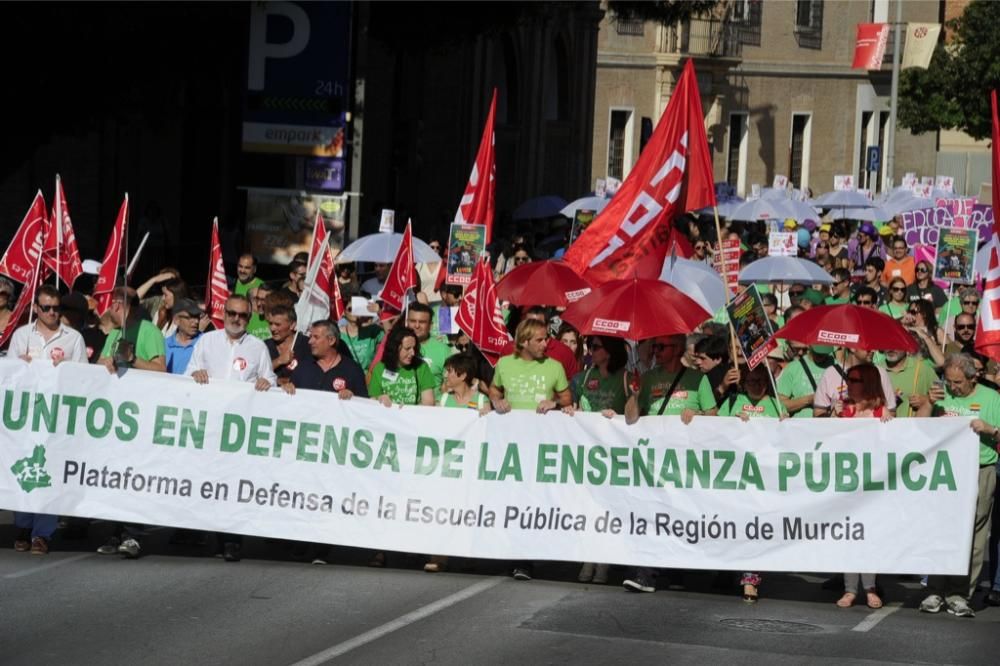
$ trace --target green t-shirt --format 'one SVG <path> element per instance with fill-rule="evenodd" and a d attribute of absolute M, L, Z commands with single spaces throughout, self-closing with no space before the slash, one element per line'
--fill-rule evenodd
<path fill-rule="evenodd" d="M 444 407 L 453 408 L 474 409 L 478 410 L 483 408 L 487 403 L 487 397 L 478 391 L 473 395 L 473 399 L 467 403 L 459 404 L 456 399 L 453 393 L 444 393 L 440 399 L 438 399 L 437 404 Z"/>
<path fill-rule="evenodd" d="M 248 296 L 249 291 L 263 284 L 263 280 L 258 277 L 254 277 L 249 283 L 244 284 L 237 278 L 234 289 L 234 294 L 237 295 Z"/>
<path fill-rule="evenodd" d="M 421 403 L 420 396 L 425 389 L 433 389 L 434 381 L 432 374 L 426 364 L 421 364 L 415 369 L 400 368 L 395 372 L 388 370 L 383 363 L 379 362 L 373 369 L 369 389 L 369 397 L 377 398 L 383 395 L 388 395 L 394 404 L 407 405 L 417 405 Z"/>
<path fill-rule="evenodd" d="M 581 411 L 592 412 L 599 412 L 609 408 L 619 414 L 624 413 L 624 407 L 626 400 L 624 384 L 624 368 L 603 378 L 600 371 L 595 367 L 576 374 L 573 379 L 571 387 L 574 398 Z"/>
<path fill-rule="evenodd" d="M 374 358 L 379 345 L 385 334 L 381 327 L 376 325 L 359 327 L 357 336 L 350 335 L 346 330 L 341 330 L 341 338 L 360 367 L 364 369 L 370 367 Z"/>
<path fill-rule="evenodd" d="M 268 322 L 257 313 L 253 313 L 249 321 L 247 328 L 247 332 L 257 338 L 263 341 L 269 340 L 271 336 Z"/>
<path fill-rule="evenodd" d="M 938 326 L 941 328 L 947 328 L 948 331 L 953 331 L 953 318 L 962 312 L 961 301 L 961 297 L 955 295 L 938 311 Z M 945 324 L 951 320 L 951 324 L 947 325 Z"/>
<path fill-rule="evenodd" d="M 818 385 L 824 370 L 813 361 L 809 353 L 789 363 L 778 377 L 776 383 L 778 394 L 786 398 L 798 398 L 815 393 L 815 389 L 803 366 L 803 360 L 808 367 L 814 382 Z M 810 418 L 814 415 L 812 406 L 807 406 L 791 415 L 794 418 Z"/>
<path fill-rule="evenodd" d="M 908 303 L 891 303 L 887 302 L 878 308 L 879 311 L 895 319 L 900 319 L 907 313 L 909 305 Z"/>
<path fill-rule="evenodd" d="M 910 356 L 906 358 L 902 369 L 894 371 L 885 363 L 883 354 L 883 359 L 875 364 L 886 369 L 896 397 L 896 417 L 914 417 L 909 402 L 910 395 L 927 395 L 932 383 L 937 377 L 934 365 L 926 359 Z"/>
<path fill-rule="evenodd" d="M 705 412 L 715 408 L 716 402 L 711 386 L 706 376 L 700 372 L 690 369 L 682 369 L 683 375 L 676 385 L 672 394 L 668 397 L 666 393 L 674 382 L 677 374 L 658 367 L 650 370 L 642 376 L 638 402 L 642 415 L 658 415 L 665 397 L 669 401 L 662 415 L 679 415 L 686 409 Z"/>
<path fill-rule="evenodd" d="M 553 399 L 555 393 L 565 391 L 569 386 L 563 366 L 558 362 L 548 357 L 540 361 L 525 360 L 516 355 L 510 355 L 501 358 L 496 365 L 493 382 L 495 386 L 504 389 L 504 397 L 513 409 L 524 409 L 535 410 L 541 401 Z"/>
<path fill-rule="evenodd" d="M 454 349 L 449 345 L 433 338 L 429 338 L 428 340 L 420 344 L 420 354 L 426 364 L 430 368 L 435 383 L 434 388 L 436 400 L 441 396 L 441 387 L 443 382 L 444 370 L 444 363 L 450 356 L 454 354 Z"/>
<path fill-rule="evenodd" d="M 956 397 L 947 393 L 944 399 L 935 403 L 933 412 L 935 416 L 969 416 L 981 419 L 990 425 L 995 427 L 1000 426 L 1000 394 L 993 390 L 978 384 L 969 396 L 961 397 Z M 998 458 L 995 441 L 991 436 L 985 434 L 980 436 L 979 459 L 980 466 L 996 464 Z"/>
<path fill-rule="evenodd" d="M 137 330 L 135 324 L 129 327 L 126 334 L 126 339 L 135 342 L 135 352 L 136 358 L 146 361 L 150 361 L 158 357 L 165 357 L 166 353 L 164 337 L 158 328 L 148 320 L 140 320 Z M 113 357 L 115 345 L 121 336 L 121 328 L 115 328 L 108 335 L 101 353 L 101 357 Z"/>
<path fill-rule="evenodd" d="M 849 297 L 836 298 L 832 296 L 827 296 L 823 304 L 830 305 L 848 304 L 850 301 Z"/>
<path fill-rule="evenodd" d="M 763 397 L 759 402 L 755 403 L 745 394 L 740 393 L 732 400 L 726 399 L 721 403 L 718 416 L 738 416 L 744 412 L 751 418 L 780 418 L 779 407 L 777 401 L 769 396 Z"/>

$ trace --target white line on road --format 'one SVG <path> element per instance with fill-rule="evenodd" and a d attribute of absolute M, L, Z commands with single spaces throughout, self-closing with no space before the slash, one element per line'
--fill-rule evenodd
<path fill-rule="evenodd" d="M 72 556 L 66 558 L 48 562 L 44 564 L 13 573 L 7 574 L 3 578 L 10 579 L 15 579 L 31 575 L 39 572 L 44 571 L 92 556 L 94 553 L 84 553 Z"/>
<path fill-rule="evenodd" d="M 292 664 L 292 666 L 319 666 L 348 652 L 416 622 L 489 589 L 508 579 L 504 577 L 494 577 L 479 582 L 441 599 L 424 606 L 382 625 Z"/>
<path fill-rule="evenodd" d="M 868 632 L 884 619 L 893 613 L 899 610 L 902 606 L 902 602 L 893 602 L 870 614 L 853 628 L 852 631 L 861 632 Z"/>

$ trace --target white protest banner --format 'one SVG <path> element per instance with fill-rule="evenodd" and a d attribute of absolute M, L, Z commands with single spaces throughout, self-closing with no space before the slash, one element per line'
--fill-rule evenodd
<path fill-rule="evenodd" d="M 772 189 L 786 189 L 788 185 L 788 180 L 787 176 L 783 175 L 775 175 L 772 184 Z"/>
<path fill-rule="evenodd" d="M 834 175 L 834 191 L 844 191 L 853 190 L 855 187 L 854 177 L 851 175 Z"/>
<path fill-rule="evenodd" d="M 794 257 L 798 255 L 797 234 L 792 232 L 772 232 L 768 236 L 768 256 L 790 256 Z"/>
<path fill-rule="evenodd" d="M 389 408 L 361 398 L 341 402 L 333 393 L 256 393 L 250 384 L 219 382 L 199 385 L 184 377 L 130 370 L 118 377 L 97 366 L 0 360 L 3 405 L 0 435 L 0 506 L 10 509 L 411 552 L 507 559 L 544 559 L 748 571 L 863 571 L 957 574 L 967 571 L 978 482 L 978 442 L 965 418 L 913 419 L 791 419 L 784 421 L 697 417 L 686 427 L 678 417 L 645 417 L 633 426 L 597 414 L 517 411 L 480 417 L 475 410 L 428 407 Z"/>

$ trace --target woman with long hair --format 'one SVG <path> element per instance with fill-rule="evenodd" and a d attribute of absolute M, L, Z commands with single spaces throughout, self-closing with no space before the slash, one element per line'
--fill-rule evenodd
<path fill-rule="evenodd" d="M 421 360 L 417 335 L 412 329 L 398 325 L 389 332 L 381 359 L 372 370 L 368 394 L 386 406 L 399 405 L 434 405 L 434 389 L 435 381 L 428 365 Z"/>
<path fill-rule="evenodd" d="M 900 320 L 906 315 L 909 308 L 909 302 L 906 297 L 906 292 L 907 286 L 905 280 L 901 277 L 893 277 L 890 281 L 886 290 L 887 298 L 885 303 L 879 307 L 879 311 L 884 313 L 895 319 Z"/>
<path fill-rule="evenodd" d="M 932 303 L 934 312 L 947 304 L 947 296 L 943 289 L 933 282 L 933 267 L 930 261 L 922 260 L 916 263 L 915 272 L 915 281 L 907 287 L 907 297 L 911 302 L 919 300 L 928 300 Z"/>
<path fill-rule="evenodd" d="M 938 328 L 933 306 L 930 301 L 921 299 L 910 302 L 906 315 L 902 320 L 903 325 L 920 339 L 922 354 L 933 361 L 937 367 L 941 367 L 944 362 L 945 333 L 943 329 Z"/>
<path fill-rule="evenodd" d="M 584 347 L 579 333 L 576 328 L 567 322 L 563 322 L 559 327 L 557 333 L 556 338 L 570 349 L 575 356 L 578 367 L 582 367 L 582 363 L 584 352 Z"/>

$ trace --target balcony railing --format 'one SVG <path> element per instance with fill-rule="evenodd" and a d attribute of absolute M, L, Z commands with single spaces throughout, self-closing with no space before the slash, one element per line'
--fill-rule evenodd
<path fill-rule="evenodd" d="M 692 19 L 669 28 L 668 47 L 669 52 L 674 53 L 720 57 L 740 57 L 742 53 L 742 44 L 739 24 L 729 21 L 722 21 L 715 19 Z"/>

